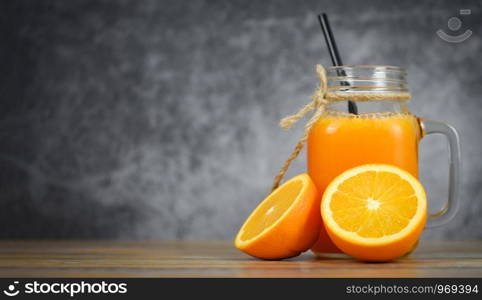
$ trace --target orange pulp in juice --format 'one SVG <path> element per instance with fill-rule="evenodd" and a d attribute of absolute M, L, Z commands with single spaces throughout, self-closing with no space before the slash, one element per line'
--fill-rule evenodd
<path fill-rule="evenodd" d="M 379 113 L 355 115 L 345 114 L 332 114 L 328 113 L 315 124 L 309 135 L 307 149 L 308 172 L 321 194 L 322 194 L 329 183 L 337 176 L 346 170 L 360 165 L 378 163 L 395 165 L 407 171 L 417 178 L 418 174 L 418 143 L 421 136 L 421 131 L 416 117 L 407 113 Z M 331 241 L 322 225 L 318 240 L 312 248 L 314 253 L 334 253 L 341 252 Z"/>

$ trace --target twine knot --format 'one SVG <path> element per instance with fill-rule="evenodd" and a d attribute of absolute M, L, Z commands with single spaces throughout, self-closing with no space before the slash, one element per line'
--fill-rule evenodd
<path fill-rule="evenodd" d="M 310 132 L 313 126 L 320 118 L 322 116 L 326 106 L 330 102 L 326 99 L 327 87 L 326 71 L 322 65 L 316 65 L 316 71 L 320 80 L 320 85 L 318 89 L 316 89 L 312 97 L 312 100 L 297 112 L 295 114 L 285 117 L 280 121 L 279 125 L 283 130 L 288 130 L 308 113 L 312 111 L 314 112 L 304 127 L 304 133 L 298 142 L 296 146 L 276 176 L 272 186 L 272 191 L 274 191 L 279 185 L 291 163 L 299 154 L 303 148 L 308 138 Z"/>

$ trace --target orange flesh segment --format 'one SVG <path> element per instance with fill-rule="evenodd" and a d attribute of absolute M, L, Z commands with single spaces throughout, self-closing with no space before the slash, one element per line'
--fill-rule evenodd
<path fill-rule="evenodd" d="M 272 226 L 294 202 L 297 198 L 301 191 L 303 186 L 303 181 L 297 180 L 290 183 L 264 202 L 260 208 L 256 210 L 255 214 L 251 216 L 249 224 L 243 229 L 243 232 L 240 238 L 243 241 L 249 240 L 259 235 L 266 229 Z"/>
<path fill-rule="evenodd" d="M 416 213 L 418 202 L 415 192 L 410 183 L 395 174 L 382 171 L 366 171 L 349 178 L 339 185 L 337 191 L 333 194 L 330 205 L 333 219 L 341 228 L 347 231 L 357 233 L 360 237 L 375 238 L 396 234 L 406 227 Z"/>

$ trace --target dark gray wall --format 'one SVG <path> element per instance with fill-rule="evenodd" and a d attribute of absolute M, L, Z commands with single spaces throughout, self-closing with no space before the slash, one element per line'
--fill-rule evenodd
<path fill-rule="evenodd" d="M 407 67 L 414 100 L 410 107 L 417 115 L 450 122 L 461 132 L 464 166 L 461 210 L 454 221 L 443 228 L 426 231 L 425 237 L 435 239 L 482 239 L 482 233 L 482 77 L 481 6 L 479 1 L 157 1 L 4 1 L 0 2 L 0 97 L 1 105 L 0 136 L 0 238 L 102 238 L 231 239 L 249 212 L 268 192 L 273 177 L 301 134 L 301 125 L 287 133 L 277 127 L 278 120 L 307 102 L 317 82 L 313 66 L 318 63 L 330 64 L 316 17 L 317 11 L 328 11 L 345 64 L 389 64 Z M 442 138 L 430 137 L 421 143 L 421 178 L 427 190 L 432 211 L 441 206 L 447 193 L 447 150 Z M 463 8 L 472 9 L 472 15 L 463 17 L 462 31 L 469 28 L 475 33 L 469 40 L 459 44 L 446 43 L 434 35 L 437 28 L 447 30 L 447 19 Z M 303 156 L 292 166 L 289 176 L 304 171 Z"/>

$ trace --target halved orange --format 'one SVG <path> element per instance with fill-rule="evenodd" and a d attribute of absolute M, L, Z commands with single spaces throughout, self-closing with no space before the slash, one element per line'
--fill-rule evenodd
<path fill-rule="evenodd" d="M 296 256 L 310 248 L 316 240 L 322 222 L 319 209 L 321 197 L 310 177 L 305 173 L 292 178 L 272 192 L 251 214 L 242 226 L 235 239 L 235 246 L 242 251 L 252 256 L 263 259 L 282 259 Z"/>
<path fill-rule="evenodd" d="M 418 180 L 407 172 L 395 166 L 378 164 L 369 164 L 349 169 L 334 179 L 327 187 L 322 198 L 321 211 L 323 221 L 329 236 L 337 247 L 347 254 L 361 260 L 370 261 L 385 261 L 397 258 L 409 252 L 418 240 L 425 225 L 427 210 L 427 203 L 424 189 Z"/>

